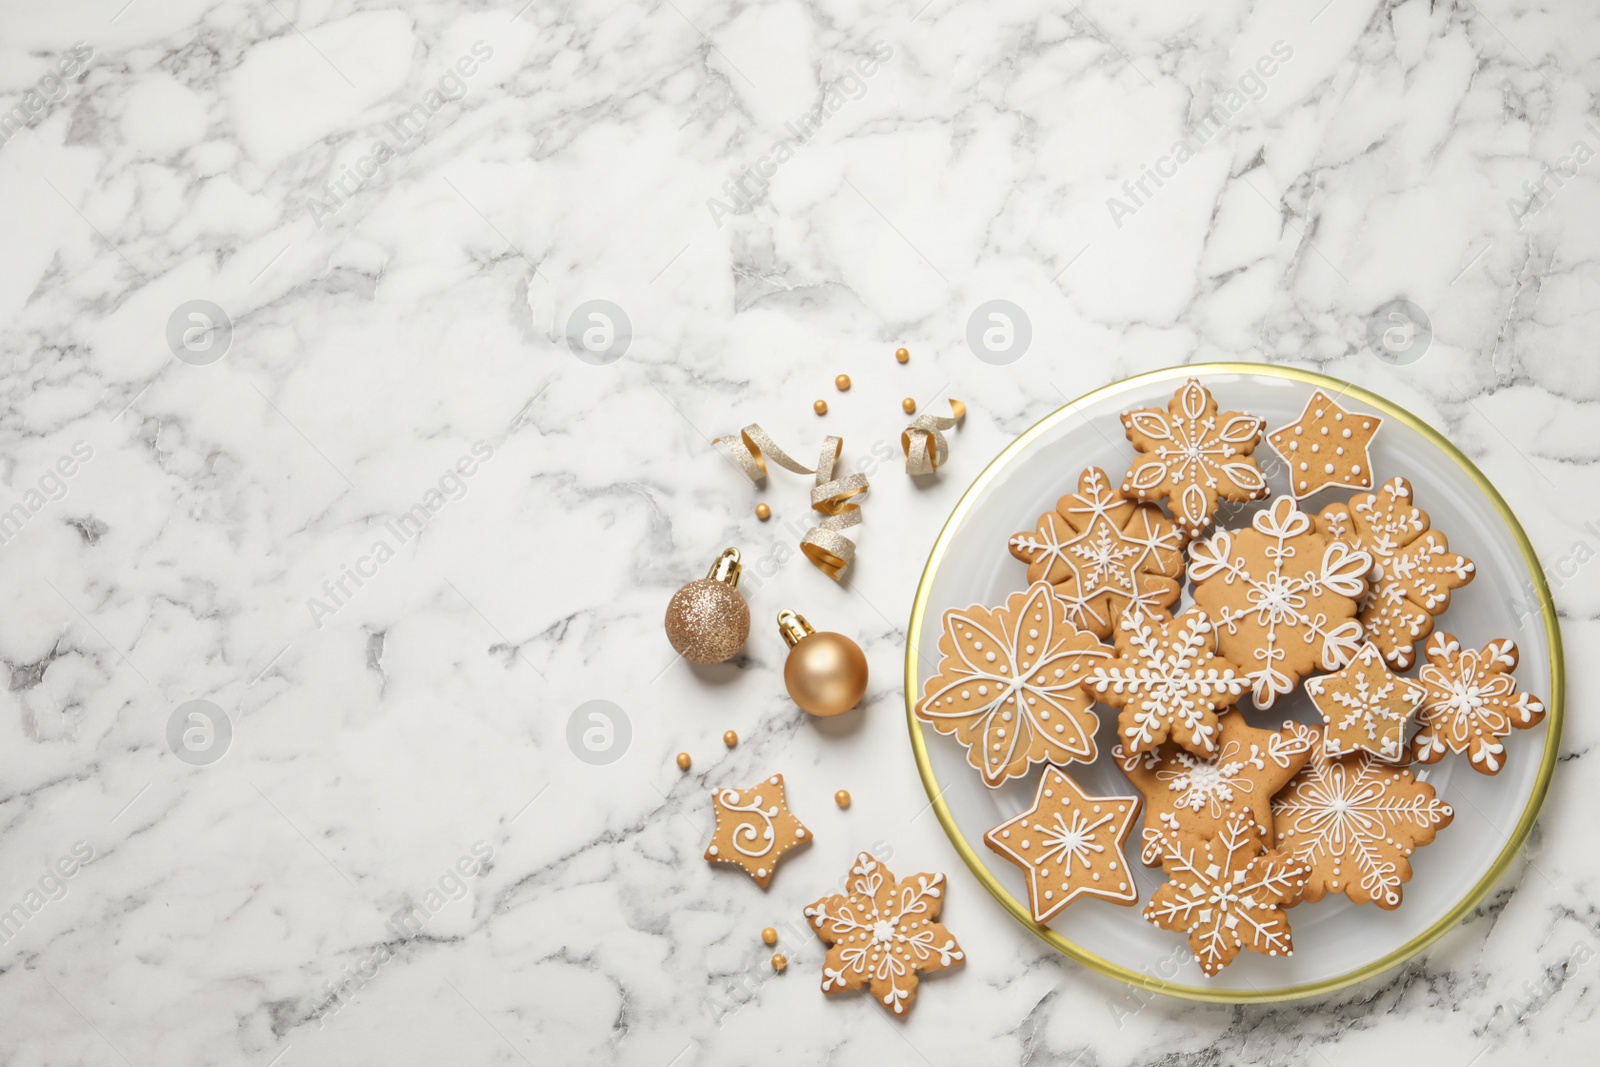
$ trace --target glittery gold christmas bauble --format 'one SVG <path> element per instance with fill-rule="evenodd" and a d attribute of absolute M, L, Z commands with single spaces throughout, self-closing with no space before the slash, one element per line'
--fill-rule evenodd
<path fill-rule="evenodd" d="M 664 622 L 669 641 L 676 651 L 692 662 L 700 664 L 722 663 L 735 655 L 744 645 L 749 633 L 750 622 L 748 606 L 736 588 L 740 573 L 740 554 L 736 548 L 727 548 L 718 558 L 705 578 L 686 584 L 675 593 L 667 608 Z"/>

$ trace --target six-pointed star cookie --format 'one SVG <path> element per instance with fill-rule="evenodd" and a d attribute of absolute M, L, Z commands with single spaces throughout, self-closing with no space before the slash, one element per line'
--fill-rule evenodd
<path fill-rule="evenodd" d="M 945 875 L 921 873 L 900 881 L 872 855 L 860 852 L 848 876 L 845 894 L 833 894 L 809 904 L 803 912 L 820 939 L 829 945 L 823 967 L 822 992 L 837 993 L 868 986 L 873 996 L 897 1015 L 903 1015 L 913 1004 L 919 975 L 943 970 L 965 959 L 964 953 L 945 927 L 937 921 L 945 887 Z"/>
<path fill-rule="evenodd" d="M 1033 806 L 985 834 L 987 846 L 1027 871 L 1030 906 L 1035 921 L 1042 924 L 1080 896 L 1098 896 L 1126 906 L 1137 902 L 1138 897 L 1122 847 L 1141 804 L 1136 796 L 1087 796 L 1071 778 L 1051 765 L 1043 771 Z"/>
<path fill-rule="evenodd" d="M 1179 834 L 1165 844 L 1161 863 L 1170 881 L 1157 890 L 1144 912 L 1145 919 L 1162 928 L 1188 934 L 1189 944 L 1205 974 L 1215 976 L 1245 948 L 1269 956 L 1292 955 L 1291 931 L 1284 910 L 1300 901 L 1308 869 L 1303 862 L 1279 852 L 1265 850 L 1261 831 L 1246 811 L 1234 811 L 1213 837 L 1206 838 L 1190 833 Z"/>
<path fill-rule="evenodd" d="M 1012 555 L 1028 563 L 1028 581 L 1047 580 L 1067 606 L 1072 624 L 1101 638 L 1109 638 L 1120 614 L 1133 607 L 1143 610 L 1168 607 L 1180 599 L 1184 537 L 1156 504 L 1139 502 L 1113 487 L 1104 471 L 1092 466 L 1081 473 L 1077 491 L 1060 497 L 1054 510 L 1040 516 L 1035 531 L 1016 534 L 1008 540 Z"/>
<path fill-rule="evenodd" d="M 704 858 L 709 861 L 734 864 L 742 869 L 764 888 L 770 883 L 777 861 L 789 851 L 810 839 L 810 833 L 787 808 L 782 774 L 774 775 L 750 789 L 720 788 L 711 790 L 716 825 Z"/>
<path fill-rule="evenodd" d="M 1330 755 L 1341 756 L 1361 749 L 1390 762 L 1404 762 L 1406 724 L 1423 700 L 1426 690 L 1419 682 L 1392 674 L 1375 644 L 1368 641 L 1357 652 L 1351 662 L 1337 673 L 1309 678 L 1303 686 L 1327 724 L 1325 747 Z"/>
<path fill-rule="evenodd" d="M 1091 664 L 1108 659 L 1112 652 L 1090 634 L 1075 628 L 1067 618 L 1067 605 L 1054 595 L 1049 584 L 1039 580 L 1027 590 L 1012 594 L 1003 607 L 986 608 L 979 605 L 946 612 L 937 674 L 928 679 L 914 713 L 940 733 L 953 734 L 968 750 L 968 760 L 991 788 L 1024 774 L 1033 762 L 1093 761 L 1096 754 L 1094 735 L 1099 723 L 1090 698 L 1081 686 Z"/>
<path fill-rule="evenodd" d="M 1155 408 L 1134 410 L 1121 415 L 1127 438 L 1143 456 L 1126 474 L 1121 490 L 1142 500 L 1168 499 L 1175 522 L 1194 538 L 1212 521 L 1219 499 L 1241 503 L 1265 497 L 1271 491 L 1251 454 L 1262 438 L 1264 421 L 1255 416 L 1233 411 L 1219 413 L 1216 399 L 1195 379 L 1190 379 L 1170 400 L 1166 410 Z"/>
<path fill-rule="evenodd" d="M 1270 433 L 1267 438 L 1289 465 L 1292 493 L 1299 500 L 1330 486 L 1369 490 L 1373 484 L 1369 446 L 1383 420 L 1379 416 L 1347 411 L 1319 388 L 1312 396 L 1298 420 Z"/>
<path fill-rule="evenodd" d="M 1512 673 L 1518 662 L 1518 649 L 1510 639 L 1491 640 L 1481 651 L 1463 647 L 1453 634 L 1435 632 L 1426 647 L 1427 660 L 1418 675 L 1427 692 L 1417 717 L 1421 728 L 1412 740 L 1415 760 L 1430 764 L 1442 759 L 1446 751 L 1468 754 L 1473 769 L 1487 775 L 1497 774 L 1504 766 L 1504 738 L 1514 729 L 1530 729 L 1545 718 L 1545 707 L 1539 698 L 1519 689 Z"/>
<path fill-rule="evenodd" d="M 1416 781 L 1408 769 L 1387 765 L 1365 752 L 1343 758 L 1331 755 L 1321 741 L 1321 729 L 1293 723 L 1293 730 L 1308 737 L 1311 744 L 1311 760 L 1273 800 L 1272 808 L 1277 847 L 1309 865 L 1303 900 L 1314 903 L 1328 893 L 1343 893 L 1356 904 L 1371 902 L 1391 911 L 1402 902 L 1402 884 L 1411 878 L 1409 858 L 1417 848 L 1432 843 L 1437 830 L 1449 825 L 1454 815 L 1450 806 L 1440 801 L 1431 785 Z"/>
<path fill-rule="evenodd" d="M 1369 590 L 1361 601 L 1359 617 L 1367 638 L 1377 644 L 1389 665 L 1402 670 L 1412 665 L 1416 645 L 1432 631 L 1435 617 L 1448 609 L 1451 591 L 1472 581 L 1476 566 L 1464 556 L 1451 551 L 1444 533 L 1430 529 L 1430 516 L 1414 505 L 1411 484 L 1398 476 L 1385 483 L 1377 492 L 1358 495 L 1347 503 L 1330 504 L 1319 514 L 1319 526 L 1332 536 L 1373 556 Z"/>
<path fill-rule="evenodd" d="M 1119 708 L 1118 733 L 1123 747 L 1130 755 L 1154 750 L 1169 739 L 1191 752 L 1209 756 L 1217 752 L 1217 716 L 1235 703 L 1248 685 L 1234 663 L 1218 655 L 1215 628 L 1204 612 L 1193 608 L 1175 619 L 1164 612 L 1153 614 L 1127 612 L 1120 621 L 1116 639 L 1118 658 L 1092 669 L 1085 687 L 1102 703 Z"/>
<path fill-rule="evenodd" d="M 1356 618 L 1358 601 L 1366 591 L 1372 558 L 1367 552 L 1322 533 L 1290 497 L 1279 497 L 1270 508 L 1256 513 L 1250 529 L 1220 531 L 1192 546 L 1189 570 L 1196 604 L 1208 613 L 1217 627 L 1219 652 L 1240 664 L 1252 685 L 1255 704 L 1264 710 L 1318 668 L 1333 671 L 1347 664 L 1361 643 L 1363 628 Z"/>
<path fill-rule="evenodd" d="M 1120 746 L 1112 751 L 1126 775 L 1145 798 L 1147 809 L 1142 838 L 1141 860 L 1150 866 L 1158 865 L 1164 843 L 1183 831 L 1209 836 L 1222 826 L 1231 810 L 1247 810 L 1264 834 L 1272 829 L 1271 798 L 1309 760 L 1309 739 L 1294 732 L 1289 722 L 1279 731 L 1252 729 L 1238 711 L 1221 716 L 1220 753 L 1211 760 L 1169 745 L 1158 752 L 1129 755 Z"/>

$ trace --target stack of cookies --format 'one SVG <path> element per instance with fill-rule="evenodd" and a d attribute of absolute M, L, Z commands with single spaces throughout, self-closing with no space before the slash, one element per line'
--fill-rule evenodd
<path fill-rule="evenodd" d="M 1268 433 L 1262 418 L 1220 408 L 1210 391 L 1191 378 L 1163 409 L 1132 410 L 1121 417 L 1138 458 L 1119 483 L 1090 467 L 1032 530 L 1010 538 L 1010 552 L 1027 565 L 1028 586 L 999 605 L 951 609 L 944 616 L 938 672 L 926 682 L 915 714 L 966 747 L 968 760 L 992 789 L 1046 763 L 1032 807 L 986 833 L 986 844 L 1026 872 L 1032 917 L 1042 924 L 1084 896 L 1132 906 L 1139 900 L 1123 846 L 1143 812 L 1134 858 L 1168 876 L 1144 910 L 1150 923 L 1186 935 L 1205 974 L 1214 976 L 1245 948 L 1270 956 L 1293 951 L 1288 909 L 1335 894 L 1390 910 L 1400 905 L 1412 854 L 1451 822 L 1453 811 L 1410 768 L 1456 755 L 1487 776 L 1503 769 L 1508 734 L 1542 722 L 1545 707 L 1516 683 L 1517 647 L 1503 638 L 1473 650 L 1434 626 L 1456 589 L 1473 580 L 1474 568 L 1420 510 L 1404 477 L 1376 484 L 1368 451 L 1383 419 L 1347 409 L 1322 390 L 1314 393 L 1297 421 Z M 1117 710 L 1119 741 L 1110 753 L 1137 793 L 1093 797 L 1073 781 L 1070 765 L 1097 760 L 1095 703 Z M 1264 436 L 1281 459 L 1290 487 L 1239 529 L 1218 528 L 1218 506 L 1266 499 L 1271 491 L 1255 453 Z M 1302 687 L 1323 721 L 1261 730 L 1245 722 L 1242 701 L 1264 711 Z M 1306 512 L 1299 502 L 1328 489 L 1348 490 L 1349 498 Z M 1186 579 L 1191 602 L 1180 610 Z"/>

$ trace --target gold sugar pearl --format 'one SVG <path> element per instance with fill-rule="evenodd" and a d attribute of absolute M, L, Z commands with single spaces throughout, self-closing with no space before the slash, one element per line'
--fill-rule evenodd
<path fill-rule="evenodd" d="M 915 413 L 917 406 L 915 400 L 909 396 L 902 400 L 902 408 L 905 413 L 910 414 Z"/>
<path fill-rule="evenodd" d="M 738 737 L 735 731 L 729 730 L 724 733 L 723 738 L 724 743 L 728 748 L 732 748 L 736 746 L 738 742 Z"/>
<path fill-rule="evenodd" d="M 849 792 L 845 790 L 839 790 L 835 795 L 835 801 L 838 807 L 842 808 L 848 808 L 851 803 L 851 796 Z"/>
<path fill-rule="evenodd" d="M 851 378 L 846 374 L 841 374 L 835 377 L 836 388 L 841 391 L 846 391 L 850 389 L 851 385 Z"/>
<path fill-rule="evenodd" d="M 761 938 L 764 943 L 770 946 L 776 944 L 778 937 L 777 931 L 774 928 L 768 927 L 762 930 L 761 934 Z"/>
<path fill-rule="evenodd" d="M 908 362 L 910 355 L 908 349 L 901 347 L 896 350 L 895 357 L 899 363 L 904 364 Z"/>
<path fill-rule="evenodd" d="M 773 955 L 771 959 L 771 965 L 776 972 L 783 972 L 786 968 L 788 962 L 785 955 L 779 953 Z"/>
<path fill-rule="evenodd" d="M 771 515 L 771 510 L 768 504 L 764 503 L 758 503 L 755 509 L 755 513 L 758 519 L 762 521 L 767 521 Z"/>
<path fill-rule="evenodd" d="M 691 758 L 689 753 L 685 752 L 679 752 L 676 757 L 676 762 L 680 770 L 687 771 L 691 765 Z"/>
<path fill-rule="evenodd" d="M 823 400 L 818 400 L 814 401 L 813 408 L 814 412 L 819 416 L 827 414 L 828 404 Z"/>

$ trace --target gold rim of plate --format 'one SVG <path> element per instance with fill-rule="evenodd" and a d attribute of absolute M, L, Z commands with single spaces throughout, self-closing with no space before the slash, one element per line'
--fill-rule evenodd
<path fill-rule="evenodd" d="M 919 582 L 908 630 L 905 676 L 906 711 L 912 748 L 923 785 L 941 825 L 964 862 L 992 896 L 1023 925 L 1060 952 L 1091 970 L 1142 989 L 1188 1000 L 1219 1003 L 1256 1003 L 1298 999 L 1336 991 L 1380 974 L 1415 956 L 1450 930 L 1486 896 L 1508 869 L 1530 832 L 1544 800 L 1558 757 L 1564 714 L 1564 667 L 1559 625 L 1553 600 L 1539 560 L 1519 521 L 1493 485 L 1471 460 L 1435 429 L 1405 409 L 1361 387 L 1316 372 L 1269 364 L 1217 362 L 1182 366 L 1145 373 L 1101 387 L 1057 409 L 1022 434 L 989 463 L 967 489 L 939 533 Z M 1179 984 L 1125 968 L 1086 950 L 1048 927 L 1034 922 L 1027 906 L 1002 886 L 958 828 L 934 776 L 928 757 L 922 726 L 913 713 L 920 687 L 917 671 L 922 625 L 933 580 L 944 560 L 951 537 L 980 494 L 1002 470 L 1046 431 L 1090 405 L 1154 382 L 1218 375 L 1254 375 L 1286 379 L 1348 395 L 1412 428 L 1452 459 L 1476 484 L 1509 529 L 1526 562 L 1538 599 L 1548 643 L 1551 678 L 1544 750 L 1537 780 L 1514 830 L 1490 868 L 1439 921 L 1383 957 L 1339 976 L 1301 985 L 1245 991 Z"/>

